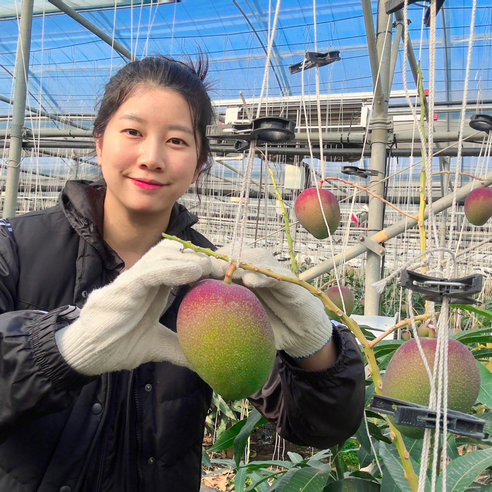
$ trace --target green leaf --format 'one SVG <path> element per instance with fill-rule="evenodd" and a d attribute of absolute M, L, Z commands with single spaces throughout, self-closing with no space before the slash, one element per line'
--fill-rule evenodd
<path fill-rule="evenodd" d="M 416 439 L 403 435 L 402 436 L 403 440 L 406 448 L 410 455 L 417 463 L 420 462 L 423 446 L 423 439 Z"/>
<path fill-rule="evenodd" d="M 298 468 L 293 468 L 288 471 L 281 477 L 274 482 L 269 490 L 269 492 L 273 492 L 273 491 L 277 492 L 281 490 L 282 490 L 283 487 L 287 485 L 291 478 L 298 470 Z"/>
<path fill-rule="evenodd" d="M 237 417 L 222 397 L 218 394 L 214 392 L 213 397 L 212 403 L 216 404 L 215 405 L 220 411 L 222 413 L 230 419 L 235 422 L 237 421 Z"/>
<path fill-rule="evenodd" d="M 492 332 L 492 327 L 490 326 L 486 326 L 488 327 L 477 328 L 469 330 L 461 331 L 452 335 L 452 338 L 458 340 L 462 341 L 462 342 L 468 338 L 472 338 L 480 335 L 484 335 Z"/>
<path fill-rule="evenodd" d="M 212 468 L 212 465 L 209 457 L 206 450 L 202 448 L 202 464 L 206 466 L 208 468 Z"/>
<path fill-rule="evenodd" d="M 262 424 L 267 423 L 267 421 L 259 412 L 259 411 L 253 408 L 250 413 L 250 414 L 234 440 L 234 458 L 237 466 L 239 466 L 240 461 L 244 453 L 246 444 L 251 434 L 252 430 Z"/>
<path fill-rule="evenodd" d="M 246 470 L 242 469 L 238 469 L 236 473 L 234 478 L 235 492 L 242 492 L 244 491 L 247 475 Z"/>
<path fill-rule="evenodd" d="M 368 341 L 370 341 L 376 338 L 376 336 L 370 331 L 369 330 L 373 329 L 373 328 L 367 325 L 358 325 L 361 330 Z"/>
<path fill-rule="evenodd" d="M 374 482 L 379 483 L 377 479 L 370 473 L 363 471 L 358 470 L 351 473 L 350 472 L 350 477 L 363 478 L 361 479 L 369 480 Z"/>
<path fill-rule="evenodd" d="M 477 483 L 473 483 L 471 487 L 467 488 L 465 492 L 492 492 L 492 485 L 485 485 Z"/>
<path fill-rule="evenodd" d="M 391 340 L 389 341 L 384 341 L 380 342 L 374 346 L 374 351 L 376 358 L 378 358 L 388 353 L 392 353 L 405 342 L 402 340 Z"/>
<path fill-rule="evenodd" d="M 480 384 L 480 390 L 477 400 L 483 404 L 492 409 L 492 373 L 486 368 L 484 364 L 477 362 L 479 368 L 481 381 Z"/>
<path fill-rule="evenodd" d="M 457 447 L 456 440 L 454 436 L 455 435 L 450 434 L 447 440 L 447 455 L 450 460 L 452 460 L 456 459 L 460 457 Z"/>
<path fill-rule="evenodd" d="M 492 435 L 492 412 L 483 412 L 485 413 L 476 414 L 477 417 L 482 419 L 486 421 L 486 423 L 484 427 L 484 433 L 491 435 Z"/>
<path fill-rule="evenodd" d="M 389 445 L 381 441 L 380 446 L 380 453 L 384 461 L 384 464 L 396 484 L 402 492 L 412 492 L 410 485 L 404 476 L 404 468 L 397 450 L 394 445 Z M 413 469 L 418 477 L 419 472 L 419 467 L 415 460 L 410 457 L 410 461 L 412 465 Z M 425 490 L 430 490 L 430 485 L 426 478 L 426 485 Z"/>
<path fill-rule="evenodd" d="M 257 472 L 252 472 L 247 475 L 252 480 L 252 484 L 245 489 L 244 492 L 250 491 L 261 492 L 268 492 L 271 490 L 267 480 L 271 477 L 275 477 L 279 472 L 270 471 L 267 473 L 261 474 Z"/>
<path fill-rule="evenodd" d="M 208 449 L 209 452 L 213 452 L 222 451 L 232 447 L 234 443 L 234 440 L 246 422 L 246 419 L 245 419 L 238 422 L 232 426 L 228 429 L 226 429 L 223 433 L 219 435 L 216 441 L 213 446 Z"/>
<path fill-rule="evenodd" d="M 391 475 L 386 467 L 382 467 L 383 472 L 383 476 L 381 482 L 381 488 L 380 492 L 401 492 L 401 490 L 396 484 Z"/>
<path fill-rule="evenodd" d="M 379 441 L 383 441 L 389 444 L 393 443 L 392 442 L 390 438 L 386 436 L 383 435 L 381 429 L 375 424 L 369 421 L 368 426 L 369 430 L 372 437 L 373 437 Z"/>
<path fill-rule="evenodd" d="M 280 488 L 275 488 L 276 492 L 320 492 L 326 484 L 330 473 L 328 472 L 309 467 L 297 469 L 294 474 L 290 476 L 287 483 Z"/>
<path fill-rule="evenodd" d="M 482 349 L 475 349 L 471 351 L 473 355 L 476 359 L 489 359 L 492 355 L 492 348 L 486 348 Z"/>
<path fill-rule="evenodd" d="M 326 486 L 323 490 L 323 492 L 380 492 L 380 484 L 373 481 L 365 480 L 357 478 L 349 478 L 334 482 L 333 482 Z"/>
<path fill-rule="evenodd" d="M 492 312 L 474 305 L 452 304 L 450 304 L 450 307 L 462 309 L 485 317 L 489 319 L 492 319 Z"/>
<path fill-rule="evenodd" d="M 447 467 L 446 491 L 450 492 L 464 492 L 472 483 L 479 474 L 486 468 L 492 464 L 492 448 L 484 450 L 480 450 L 469 453 L 450 462 Z M 442 475 L 437 478 L 436 490 L 442 490 Z"/>
<path fill-rule="evenodd" d="M 297 464 L 303 461 L 303 457 L 299 454 L 294 452 L 289 452 L 287 453 L 292 462 L 292 463 Z"/>
<path fill-rule="evenodd" d="M 264 461 L 253 461 L 240 467 L 246 469 L 248 473 L 252 471 L 266 469 L 270 467 L 282 467 L 288 469 L 292 468 L 293 464 L 289 461 L 273 460 L 268 460 Z"/>

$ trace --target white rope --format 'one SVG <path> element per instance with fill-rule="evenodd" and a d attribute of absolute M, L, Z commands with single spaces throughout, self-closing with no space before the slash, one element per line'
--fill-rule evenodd
<path fill-rule="evenodd" d="M 281 1 L 282 0 L 277 0 L 275 14 L 272 28 L 271 33 L 268 44 L 267 54 L 264 73 L 262 84 L 257 111 L 256 118 L 260 116 L 261 109 L 263 96 L 268 75 L 269 68 L 274 39 Z"/>
<path fill-rule="evenodd" d="M 458 145 L 458 151 L 454 184 L 452 210 L 448 245 L 451 249 L 453 240 L 454 224 L 457 206 L 457 192 L 460 180 L 460 174 L 462 167 L 462 155 L 463 137 L 466 114 L 468 89 L 470 72 L 471 60 L 473 45 L 474 30 L 476 10 L 476 0 L 473 0 L 473 3 L 471 15 L 470 28 L 465 79 L 463 91 L 463 98 L 461 110 L 460 127 Z"/>
<path fill-rule="evenodd" d="M 247 161 L 246 168 L 240 195 L 239 208 L 234 227 L 232 243 L 232 259 L 234 259 L 239 263 L 241 259 L 242 248 L 248 217 L 249 193 L 251 186 L 252 176 L 256 147 L 256 140 L 252 140 L 250 143 L 249 153 Z M 260 116 L 263 96 L 267 80 L 273 44 L 279 12 L 281 0 L 277 0 L 275 15 L 268 42 L 268 48 L 262 85 L 257 111 L 256 119 Z M 239 224 L 242 225 L 238 234 Z"/>
<path fill-rule="evenodd" d="M 429 57 L 429 86 L 428 109 L 428 123 L 427 127 L 428 133 L 428 149 L 425 162 L 426 182 L 426 187 L 428 218 L 427 220 L 430 237 L 434 237 L 435 247 L 439 247 L 439 235 L 437 229 L 434 211 L 433 210 L 432 187 L 433 155 L 434 131 L 433 114 L 434 116 L 435 74 L 436 28 L 436 0 L 432 0 L 430 8 L 430 34 Z"/>

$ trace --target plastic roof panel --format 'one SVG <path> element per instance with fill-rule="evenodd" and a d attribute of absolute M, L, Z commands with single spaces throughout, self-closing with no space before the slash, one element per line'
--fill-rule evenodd
<path fill-rule="evenodd" d="M 133 0 L 133 8 L 115 8 L 112 0 L 113 9 L 84 11 L 84 17 L 139 57 L 160 53 L 177 57 L 188 55 L 192 57 L 199 51 L 207 54 L 210 62 L 210 75 L 214 88 L 211 96 L 215 99 L 238 99 L 241 91 L 247 98 L 258 98 L 263 84 L 269 32 L 272 28 L 276 3 L 263 0 L 218 0 L 214 1 L 186 0 L 172 4 L 148 5 L 147 1 Z M 306 51 L 326 52 L 339 49 L 341 60 L 319 69 L 320 94 L 341 94 L 372 91 L 372 81 L 361 1 L 332 0 L 316 2 L 316 25 L 314 21 L 313 3 L 300 0 L 282 0 L 275 32 L 271 66 L 267 71 L 264 97 L 285 95 L 316 94 L 315 69 L 291 75 L 288 66 L 301 62 Z M 45 111 L 65 113 L 91 113 L 106 81 L 126 60 L 109 46 L 65 14 L 55 15 L 40 15 L 33 18 L 29 79 L 29 104 L 42 107 Z M 471 18 L 471 0 L 447 0 L 437 18 L 435 101 L 458 101 L 462 100 Z M 477 0 L 468 98 L 474 100 L 492 99 L 491 47 L 492 8 L 489 0 Z M 13 79 L 18 33 L 18 20 L 0 20 L 0 95 L 11 98 L 13 93 Z M 428 86 L 430 30 L 423 25 L 424 8 L 412 4 L 407 12 L 411 21 L 409 32 L 415 51 L 423 70 L 424 86 Z M 392 89 L 403 90 L 401 45 Z M 20 12 L 21 0 L 3 1 L 0 13 L 9 8 Z M 0 115 L 10 113 L 9 104 L 0 101 Z M 34 0 L 37 11 L 46 7 L 47 1 Z M 407 78 L 410 90 L 415 88 L 409 68 Z M 73 1 L 68 5 L 96 3 L 88 0 Z M 377 2 L 372 2 L 374 16 L 377 10 Z M 449 94 L 445 83 L 449 75 Z M 448 69 L 445 64 L 446 51 L 448 55 Z"/>

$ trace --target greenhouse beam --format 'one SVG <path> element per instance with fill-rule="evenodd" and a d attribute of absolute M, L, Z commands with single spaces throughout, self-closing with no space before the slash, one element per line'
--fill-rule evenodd
<path fill-rule="evenodd" d="M 9 156 L 8 160 L 3 218 L 15 216 L 17 205 L 17 201 L 21 156 L 23 144 L 23 134 L 24 118 L 26 107 L 28 70 L 29 65 L 33 8 L 34 0 L 22 0 L 21 9 L 21 14 L 17 47 L 15 73 L 15 78 L 14 99 L 11 128 Z"/>
<path fill-rule="evenodd" d="M 47 0 L 53 5 L 65 13 L 88 30 L 94 34 L 114 49 L 116 52 L 130 60 L 135 62 L 136 58 L 129 50 L 109 36 L 100 29 L 95 26 L 81 15 L 60 0 Z"/>

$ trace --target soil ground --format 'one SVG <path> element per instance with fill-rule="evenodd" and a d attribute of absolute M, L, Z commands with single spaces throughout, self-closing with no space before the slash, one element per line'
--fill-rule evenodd
<path fill-rule="evenodd" d="M 251 433 L 250 450 L 250 461 L 266 461 L 276 459 L 285 460 L 289 460 L 288 452 L 292 452 L 300 454 L 304 458 L 308 458 L 319 450 L 309 447 L 299 446 L 279 438 L 278 438 L 274 429 L 271 425 L 267 424 L 256 429 Z M 210 487 L 213 491 L 228 492 L 233 491 L 233 486 L 230 482 L 233 474 L 229 471 L 224 470 L 223 472 L 215 473 L 203 479 L 203 483 L 205 487 Z M 232 458 L 232 449 L 216 453 L 211 453 L 210 458 Z M 205 435 L 203 444 L 206 450 L 213 444 L 211 435 Z M 206 470 L 205 475 L 212 472 L 212 470 Z M 214 471 L 221 470 L 218 466 Z M 208 492 L 211 490 L 204 488 Z"/>

